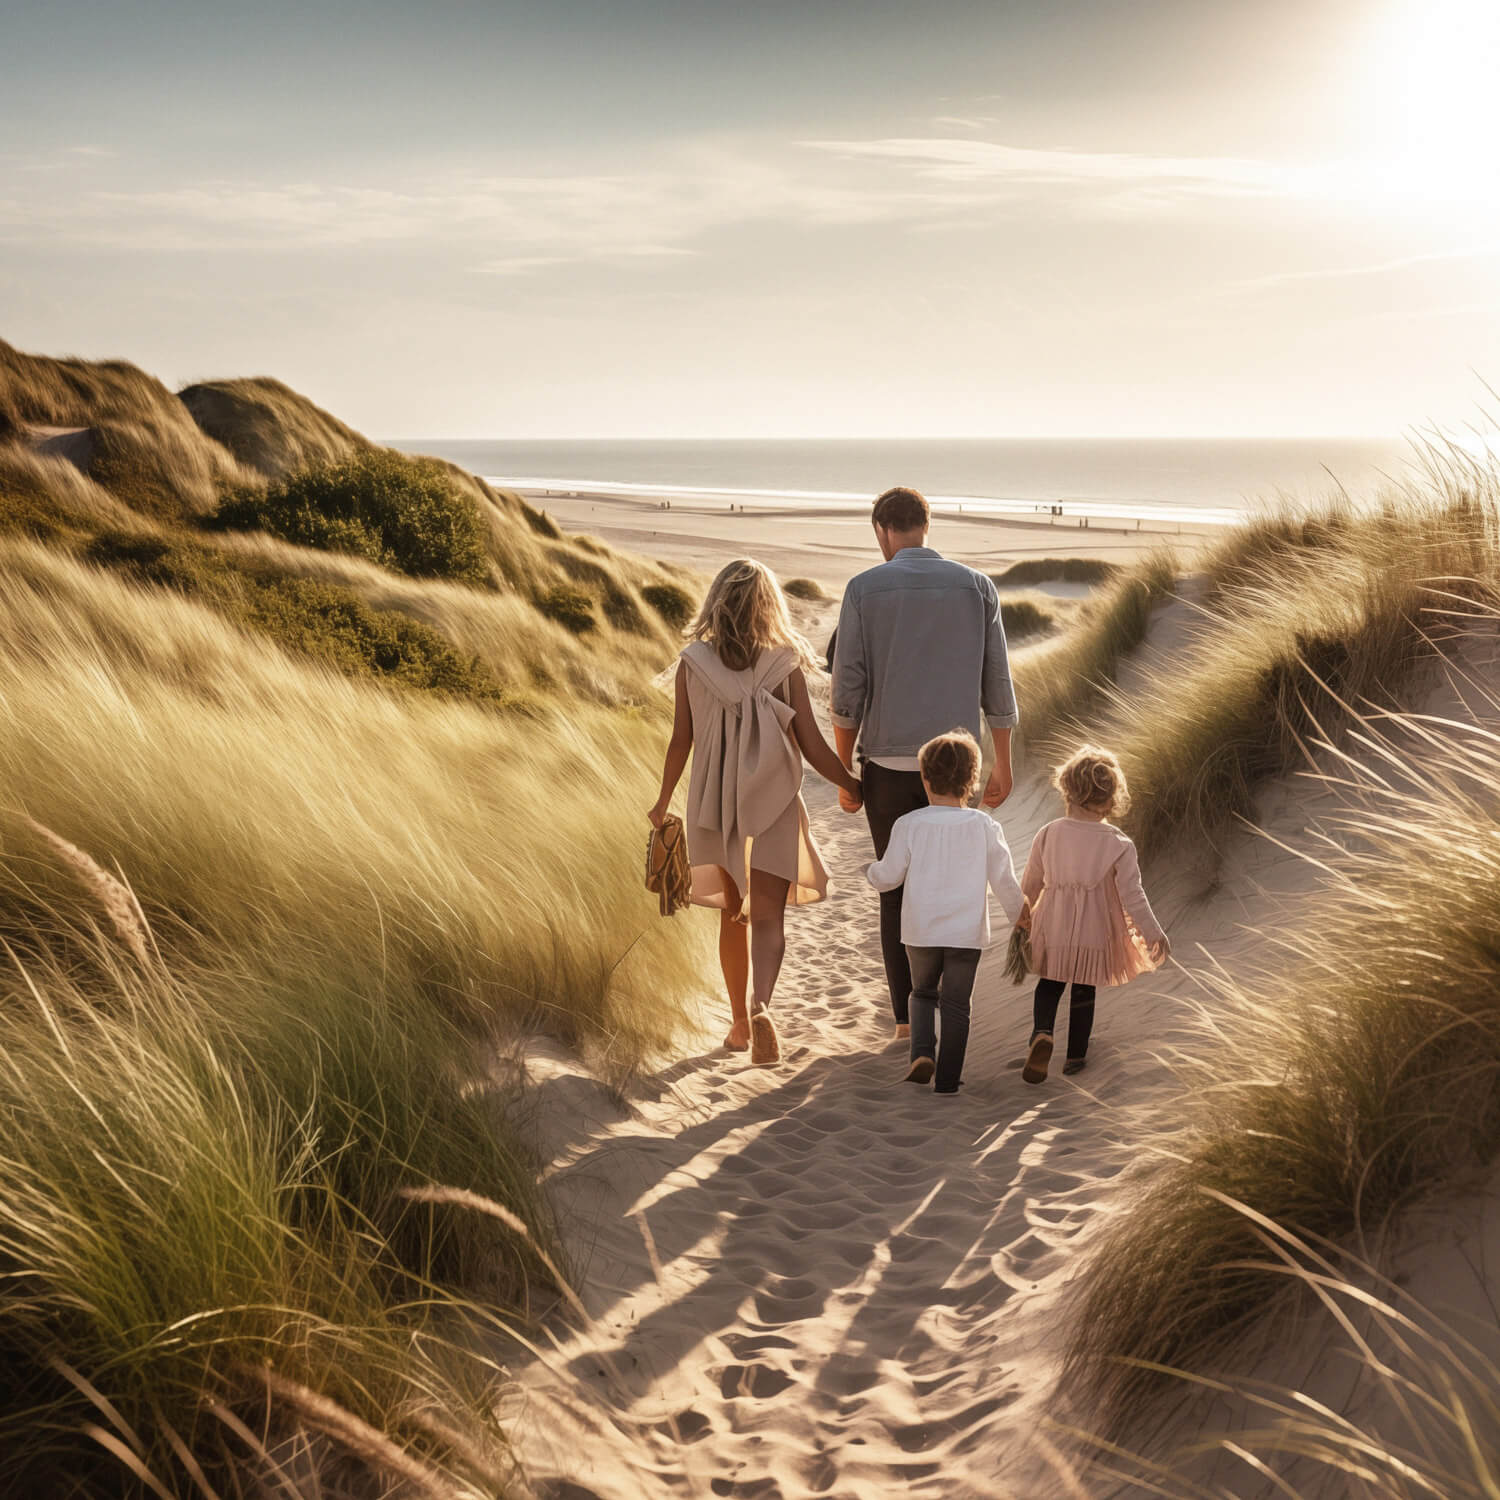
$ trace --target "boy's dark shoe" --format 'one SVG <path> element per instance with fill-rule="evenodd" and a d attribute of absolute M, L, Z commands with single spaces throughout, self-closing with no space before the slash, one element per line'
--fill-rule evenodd
<path fill-rule="evenodd" d="M 1065 1062 L 1062 1071 L 1064 1075 L 1076 1074 L 1084 1069 L 1086 1065 L 1086 1058 L 1080 1057 L 1068 1057 Z"/>
<path fill-rule="evenodd" d="M 1043 1032 L 1036 1035 L 1031 1044 L 1022 1074 L 1023 1080 L 1030 1084 L 1038 1084 L 1046 1079 L 1054 1044 L 1052 1034 Z"/>
<path fill-rule="evenodd" d="M 935 1060 L 924 1055 L 913 1059 L 905 1081 L 924 1086 L 931 1081 L 935 1070 Z"/>
<path fill-rule="evenodd" d="M 935 1087 L 933 1091 L 935 1095 L 939 1095 L 952 1096 L 958 1094 L 961 1085 L 954 1085 L 950 1087 Z"/>

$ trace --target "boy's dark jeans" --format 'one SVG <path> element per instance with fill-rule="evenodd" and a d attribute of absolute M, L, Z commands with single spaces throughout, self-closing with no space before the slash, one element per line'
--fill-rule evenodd
<path fill-rule="evenodd" d="M 919 773 L 889 769 L 866 759 L 861 768 L 865 809 L 877 858 L 885 857 L 895 822 L 903 815 L 929 805 Z M 880 939 L 892 1010 L 897 1025 L 909 1023 L 909 1000 L 913 987 L 912 972 L 901 936 L 901 919 L 904 886 L 880 894 Z"/>
<path fill-rule="evenodd" d="M 910 997 L 911 1031 L 911 1058 L 936 1058 L 934 1087 L 941 1092 L 956 1089 L 960 1081 L 970 1027 L 971 995 L 981 955 L 977 948 L 911 946 L 907 948 L 913 985 Z M 941 1014 L 941 1040 L 939 1045 L 937 1023 Z"/>
<path fill-rule="evenodd" d="M 1068 1059 L 1080 1059 L 1085 1057 L 1094 1019 L 1096 994 L 1095 986 L 1072 983 L 1067 1050 Z M 1039 979 L 1034 995 L 1034 1015 L 1033 1040 L 1038 1032 L 1053 1033 L 1061 997 L 1066 986 L 1064 982 Z"/>

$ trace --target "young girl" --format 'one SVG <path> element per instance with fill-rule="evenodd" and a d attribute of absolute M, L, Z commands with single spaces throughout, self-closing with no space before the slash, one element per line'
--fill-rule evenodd
<path fill-rule="evenodd" d="M 769 1008 L 785 950 L 785 905 L 813 903 L 826 895 L 828 876 L 812 839 L 800 793 L 803 759 L 857 800 L 861 784 L 847 771 L 816 725 L 803 671 L 814 664 L 809 645 L 793 628 L 783 594 L 772 572 L 755 560 L 738 560 L 723 568 L 711 585 L 680 658 L 675 681 L 675 717 L 658 800 L 647 816 L 659 828 L 692 750 L 692 762 L 685 821 L 695 902 L 720 911 L 719 956 L 733 1017 L 724 1045 L 732 1051 L 751 1050 L 752 1063 L 778 1062 L 781 1049 Z M 753 988 L 747 1013 L 746 998 L 752 969 Z"/>
<path fill-rule="evenodd" d="M 919 751 L 918 764 L 929 805 L 896 819 L 885 856 L 867 868 L 868 881 L 882 893 L 904 884 L 901 935 L 912 970 L 909 1082 L 924 1085 L 935 1078 L 934 1093 L 950 1095 L 958 1091 L 970 1025 L 970 1000 L 982 948 L 990 939 L 988 892 L 992 888 L 1013 923 L 1021 916 L 1023 900 L 1000 824 L 983 809 L 966 806 L 979 786 L 981 759 L 978 744 L 966 730 L 956 730 L 928 741 Z M 941 1042 L 938 1047 L 937 1020 L 941 1012 Z"/>
<path fill-rule="evenodd" d="M 1054 783 L 1064 799 L 1067 815 L 1047 824 L 1035 835 L 1021 883 L 1028 905 L 1019 925 L 1030 928 L 1030 969 L 1040 976 L 1035 992 L 1032 1037 L 1022 1076 L 1030 1084 L 1045 1080 L 1053 1049 L 1053 1031 L 1063 988 L 1072 983 L 1065 1075 L 1084 1068 L 1098 985 L 1117 985 L 1160 966 L 1170 954 L 1170 944 L 1144 893 L 1136 849 L 1126 834 L 1105 820 L 1128 809 L 1129 796 L 1124 773 L 1112 752 L 1085 745 L 1054 772 Z"/>

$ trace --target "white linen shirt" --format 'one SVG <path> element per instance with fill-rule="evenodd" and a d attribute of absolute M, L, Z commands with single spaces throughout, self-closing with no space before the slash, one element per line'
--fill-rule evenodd
<path fill-rule="evenodd" d="M 901 942 L 914 947 L 983 948 L 990 940 L 988 890 L 993 889 L 1012 925 L 1022 912 L 1023 898 L 1000 823 L 981 808 L 929 806 L 902 816 L 895 822 L 885 857 L 867 867 L 867 880 L 880 892 L 904 885 Z"/>

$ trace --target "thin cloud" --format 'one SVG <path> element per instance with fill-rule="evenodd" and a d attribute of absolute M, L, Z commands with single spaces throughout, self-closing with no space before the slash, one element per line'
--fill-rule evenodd
<path fill-rule="evenodd" d="M 634 245 L 617 247 L 596 247 L 585 253 L 515 256 L 499 258 L 472 267 L 476 273 L 500 276 L 520 276 L 558 267 L 589 263 L 616 263 L 625 265 L 694 257 L 698 252 L 681 246 L 661 245 Z"/>
<path fill-rule="evenodd" d="M 1396 273 L 1427 264 L 1495 257 L 1500 255 L 1500 243 L 1482 246 L 1425 252 L 1378 262 L 1273 273 L 1236 282 L 1228 291 L 1256 290 L 1291 284 L 1352 278 L 1356 279 Z"/>
<path fill-rule="evenodd" d="M 1220 196 L 1263 196 L 1314 191 L 1327 175 L 1318 169 L 1227 157 L 1179 157 L 1016 147 L 994 142 L 943 137 L 919 137 L 864 140 L 809 140 L 801 143 L 809 149 L 851 161 L 888 162 L 911 169 L 916 175 L 944 182 L 1029 187 L 1087 187 L 1110 190 L 1145 189 L 1177 195 Z"/>

